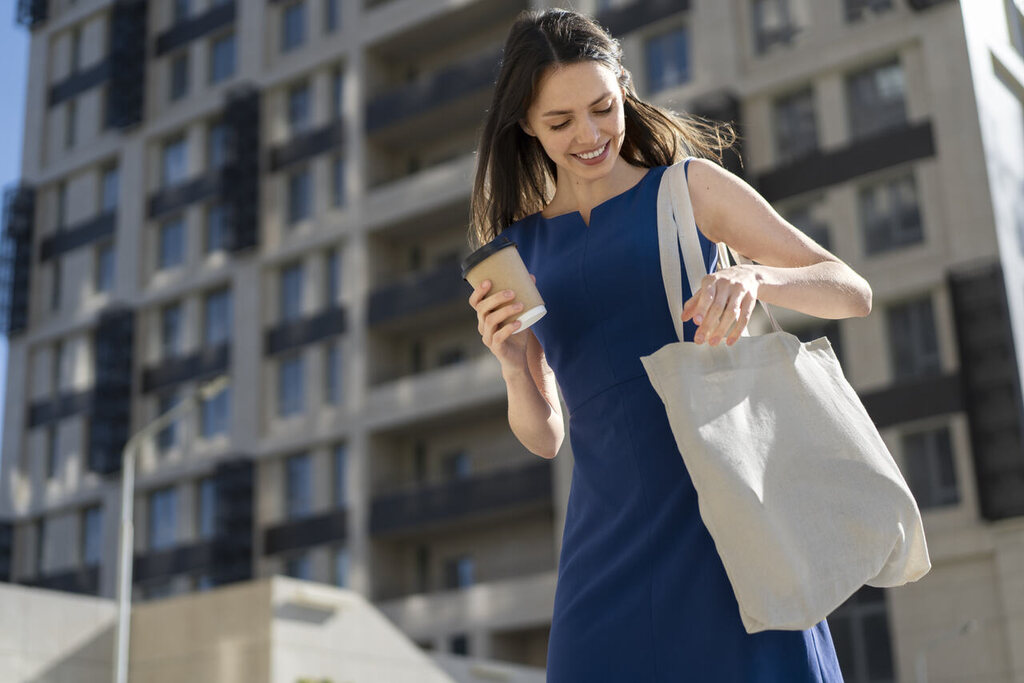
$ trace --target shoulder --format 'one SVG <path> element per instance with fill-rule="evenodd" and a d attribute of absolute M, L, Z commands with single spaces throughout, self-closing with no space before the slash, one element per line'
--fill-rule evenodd
<path fill-rule="evenodd" d="M 716 242 L 723 241 L 719 228 L 723 217 L 730 207 L 745 206 L 757 193 L 742 179 L 713 161 L 701 158 L 692 158 L 687 167 L 687 183 L 693 207 L 695 221 L 710 240 Z"/>

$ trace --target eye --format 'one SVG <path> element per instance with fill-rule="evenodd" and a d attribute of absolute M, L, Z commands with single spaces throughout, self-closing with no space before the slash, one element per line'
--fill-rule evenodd
<path fill-rule="evenodd" d="M 609 105 L 609 107 L 603 110 L 599 110 L 594 113 L 596 113 L 604 115 L 612 112 L 614 105 Z M 563 122 L 563 123 L 549 127 L 553 130 L 559 130 L 564 128 L 568 125 L 568 121 Z"/>

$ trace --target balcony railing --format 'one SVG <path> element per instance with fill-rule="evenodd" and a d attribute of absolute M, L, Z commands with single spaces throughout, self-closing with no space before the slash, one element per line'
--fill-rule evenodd
<path fill-rule="evenodd" d="M 501 50 L 475 56 L 422 77 L 411 83 L 397 87 L 373 98 L 367 105 L 366 118 L 367 131 L 372 132 L 425 112 L 484 88 L 492 86 L 496 79 L 501 59 Z"/>
<path fill-rule="evenodd" d="M 471 289 L 462 278 L 458 263 L 446 263 L 425 273 L 418 273 L 410 275 L 397 282 L 379 288 L 371 293 L 368 309 L 368 325 L 375 325 L 413 315 L 429 309 L 453 303 L 461 299 L 468 299 Z"/>
<path fill-rule="evenodd" d="M 505 510 L 534 506 L 548 505 L 552 504 L 552 483 L 551 462 L 543 461 L 468 477 L 452 479 L 441 483 L 416 487 L 403 492 L 375 496 L 371 504 L 370 531 L 376 535 L 420 529 L 425 526 L 452 521 L 475 515 L 499 513 Z"/>

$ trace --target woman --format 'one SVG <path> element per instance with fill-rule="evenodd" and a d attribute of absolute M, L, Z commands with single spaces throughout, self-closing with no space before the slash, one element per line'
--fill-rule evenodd
<path fill-rule="evenodd" d="M 493 100 L 481 134 L 472 205 L 471 243 L 476 246 L 507 232 L 518 248 L 544 299 L 549 313 L 520 335 L 511 319 L 522 311 L 506 292 L 491 292 L 485 281 L 470 296 L 484 343 L 499 360 L 507 384 L 510 428 L 532 453 L 553 459 L 565 437 L 556 381 L 569 409 L 569 434 L 575 459 L 558 571 L 547 663 L 549 683 L 615 681 L 834 682 L 843 680 L 826 621 L 808 630 L 746 633 L 724 568 L 699 514 L 695 492 L 673 438 L 664 407 L 638 359 L 677 339 L 665 298 L 660 268 L 655 204 L 662 171 L 688 154 L 717 156 L 732 143 L 731 130 L 681 117 L 637 99 L 617 42 L 592 21 L 570 10 L 524 11 L 510 30 Z M 865 316 L 871 309 L 871 287 L 848 266 L 786 222 L 745 182 L 703 157 L 687 162 L 688 185 L 708 271 L 698 292 L 691 293 L 685 273 L 683 317 L 687 341 L 734 344 L 747 323 L 757 299 L 825 318 Z M 715 242 L 722 241 L 759 263 L 715 270 Z"/>

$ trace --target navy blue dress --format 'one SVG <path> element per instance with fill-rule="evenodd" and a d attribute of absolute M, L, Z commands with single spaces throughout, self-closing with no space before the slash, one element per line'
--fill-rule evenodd
<path fill-rule="evenodd" d="M 649 382 L 639 358 L 677 340 L 664 292 L 658 246 L 655 200 L 664 166 L 650 169 L 639 183 L 593 208 L 589 227 L 578 212 L 547 218 L 535 213 L 506 228 L 545 300 L 548 313 L 532 327 L 556 376 L 568 409 L 568 433 L 575 459 L 560 556 L 547 663 L 548 683 L 648 682 L 769 683 L 835 683 L 843 681 L 826 621 L 804 631 L 768 631 L 748 635 L 742 625 L 735 597 L 711 538 L 699 515 L 696 494 L 670 429 L 664 406 Z M 716 262 L 715 246 L 700 234 L 708 269 Z M 692 342 L 696 325 L 685 322 L 685 339 Z M 684 300 L 692 295 L 683 275 Z"/>

